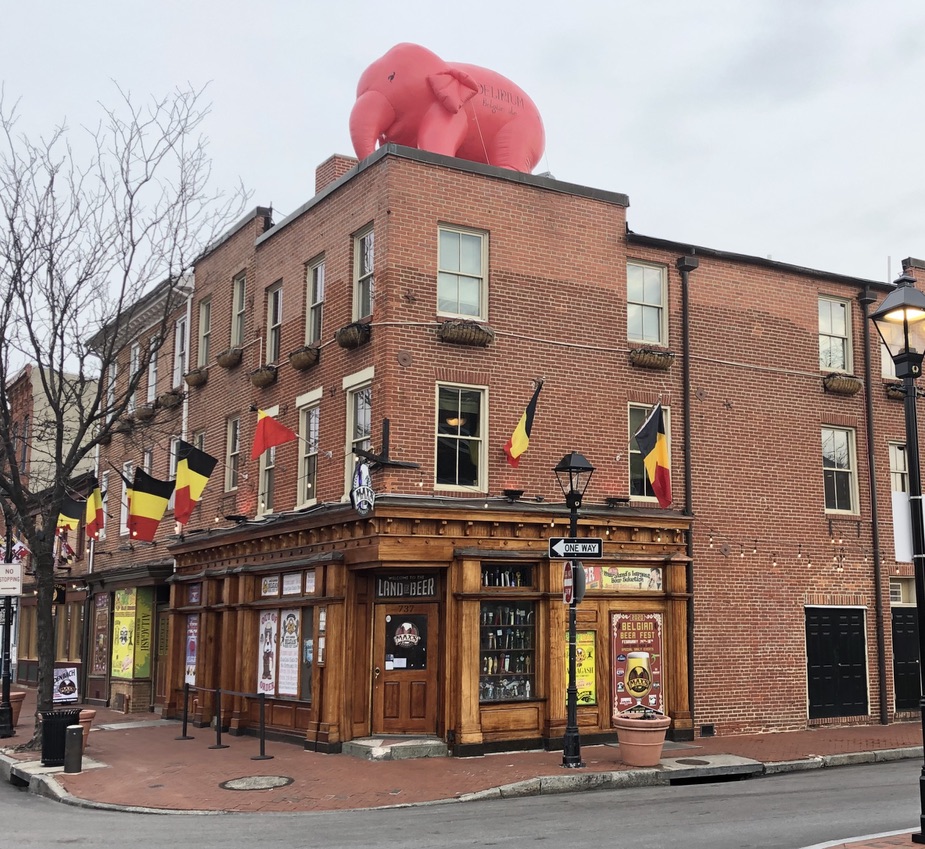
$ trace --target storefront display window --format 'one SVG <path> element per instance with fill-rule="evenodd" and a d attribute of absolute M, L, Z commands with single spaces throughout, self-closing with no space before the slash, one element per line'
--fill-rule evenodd
<path fill-rule="evenodd" d="M 492 702 L 530 699 L 536 696 L 535 622 L 536 618 L 535 604 L 531 602 L 500 601 L 481 603 L 480 634 L 480 667 L 479 696 L 480 702 Z"/>

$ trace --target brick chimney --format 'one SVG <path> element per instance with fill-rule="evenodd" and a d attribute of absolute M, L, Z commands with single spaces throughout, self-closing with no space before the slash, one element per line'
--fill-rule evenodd
<path fill-rule="evenodd" d="M 321 164 L 316 169 L 315 193 L 317 194 L 329 185 L 341 177 L 358 164 L 358 158 L 335 154 Z"/>

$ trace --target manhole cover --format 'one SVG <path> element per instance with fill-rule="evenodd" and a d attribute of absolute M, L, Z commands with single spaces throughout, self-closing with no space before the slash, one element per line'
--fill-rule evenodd
<path fill-rule="evenodd" d="M 253 790 L 264 790 L 287 786 L 293 782 L 293 778 L 282 776 L 252 776 L 233 779 L 223 782 L 219 786 L 223 789 L 242 791 Z"/>
<path fill-rule="evenodd" d="M 681 764 L 694 766 L 709 765 L 709 761 L 701 759 L 687 758 L 682 759 L 677 759 L 677 763 Z"/>

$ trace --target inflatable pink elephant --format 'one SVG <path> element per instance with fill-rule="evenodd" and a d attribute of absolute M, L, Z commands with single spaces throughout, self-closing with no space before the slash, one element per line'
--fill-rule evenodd
<path fill-rule="evenodd" d="M 380 145 L 392 143 L 530 173 L 544 153 L 545 136 L 542 121 L 534 103 L 518 86 L 496 72 L 476 66 L 446 62 L 430 51 L 416 44 L 402 43 L 394 47 L 365 70 L 358 83 L 357 100 L 350 115 L 350 133 L 355 152 L 360 159 L 367 157 Z"/>

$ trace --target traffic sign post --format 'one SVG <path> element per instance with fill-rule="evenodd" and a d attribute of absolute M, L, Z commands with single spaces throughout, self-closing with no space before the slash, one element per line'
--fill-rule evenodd
<path fill-rule="evenodd" d="M 551 537 L 548 541 L 548 558 L 553 559 L 573 559 L 581 557 L 595 559 L 603 558 L 603 539 L 597 538 Z"/>

